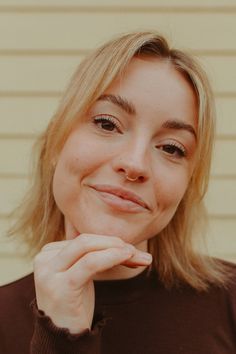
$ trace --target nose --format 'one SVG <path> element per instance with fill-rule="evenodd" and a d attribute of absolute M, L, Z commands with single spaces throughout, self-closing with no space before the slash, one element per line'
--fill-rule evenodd
<path fill-rule="evenodd" d="M 133 142 L 128 145 L 123 146 L 123 150 L 118 153 L 113 161 L 113 169 L 125 179 L 131 182 L 146 182 L 149 178 L 150 172 L 149 160 L 146 146 L 140 142 Z"/>

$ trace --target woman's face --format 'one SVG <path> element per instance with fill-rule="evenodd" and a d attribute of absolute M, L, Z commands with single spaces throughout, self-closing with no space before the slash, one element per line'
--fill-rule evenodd
<path fill-rule="evenodd" d="M 196 147 L 197 111 L 195 96 L 191 87 L 186 80 L 170 63 L 156 59 L 133 58 L 122 78 L 116 80 L 97 101 L 77 125 L 68 138 L 59 156 L 56 167 L 53 184 L 54 197 L 59 208 L 65 216 L 65 221 L 73 225 L 76 234 L 89 233 L 117 236 L 128 242 L 137 246 L 157 234 L 169 223 L 186 191 L 194 166 L 194 156 Z"/>

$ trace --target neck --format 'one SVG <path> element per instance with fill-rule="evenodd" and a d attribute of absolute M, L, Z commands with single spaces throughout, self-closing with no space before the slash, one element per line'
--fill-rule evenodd
<path fill-rule="evenodd" d="M 132 268 L 132 269 L 128 267 L 120 265 L 121 266 L 117 266 L 105 272 L 99 273 L 92 279 L 95 280 L 111 280 L 128 279 L 134 277 L 142 272 L 147 267 L 143 266 L 140 266 L 136 268 Z"/>

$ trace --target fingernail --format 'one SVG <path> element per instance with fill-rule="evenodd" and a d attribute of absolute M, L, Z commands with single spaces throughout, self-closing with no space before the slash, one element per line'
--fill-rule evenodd
<path fill-rule="evenodd" d="M 153 262 L 152 261 L 152 255 L 151 254 L 142 252 L 143 253 L 139 253 L 141 254 L 139 255 L 142 260 L 143 258 L 143 260 L 148 262 L 149 263 Z"/>

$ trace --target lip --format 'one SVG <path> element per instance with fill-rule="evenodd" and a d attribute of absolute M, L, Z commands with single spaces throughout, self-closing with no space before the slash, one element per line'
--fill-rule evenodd
<path fill-rule="evenodd" d="M 95 185 L 90 185 L 90 187 L 101 193 L 107 193 L 111 195 L 113 195 L 120 198 L 121 199 L 129 201 L 137 205 L 138 208 L 142 207 L 143 209 L 150 210 L 150 208 L 146 202 L 139 196 L 133 192 L 130 191 L 122 187 L 114 186 L 106 184 L 97 184 Z"/>

